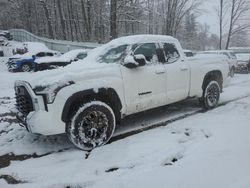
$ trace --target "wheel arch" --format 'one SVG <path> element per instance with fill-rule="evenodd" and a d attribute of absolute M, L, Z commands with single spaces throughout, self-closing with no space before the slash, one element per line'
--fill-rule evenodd
<path fill-rule="evenodd" d="M 99 88 L 98 90 L 94 89 L 90 89 L 74 93 L 71 97 L 68 98 L 64 106 L 61 119 L 62 119 L 62 121 L 66 123 L 77 108 L 85 102 L 88 102 L 93 100 L 96 101 L 100 101 L 105 103 L 111 107 L 114 113 L 116 118 L 116 122 L 120 122 L 121 120 L 121 114 L 122 104 L 120 99 L 116 91 L 112 88 Z"/>
<path fill-rule="evenodd" d="M 203 80 L 202 89 L 204 90 L 209 81 L 214 80 L 216 80 L 218 82 L 221 89 L 221 93 L 222 92 L 223 86 L 223 76 L 221 71 L 219 70 L 214 70 L 209 72 L 205 75 L 205 76 Z"/>

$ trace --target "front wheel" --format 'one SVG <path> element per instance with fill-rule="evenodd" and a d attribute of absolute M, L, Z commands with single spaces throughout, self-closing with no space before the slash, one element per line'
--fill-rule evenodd
<path fill-rule="evenodd" d="M 215 108 L 218 104 L 220 96 L 220 93 L 221 89 L 218 82 L 214 80 L 208 82 L 203 92 L 203 96 L 200 100 L 201 103 L 205 109 L 211 109 Z"/>
<path fill-rule="evenodd" d="M 71 120 L 67 124 L 67 134 L 71 142 L 77 147 L 82 150 L 89 151 L 97 147 L 105 144 L 109 141 L 113 134 L 115 129 L 115 116 L 112 109 L 104 103 L 99 101 L 95 101 L 87 103 L 77 109 L 76 113 L 72 116 Z"/>
<path fill-rule="evenodd" d="M 24 72 L 30 72 L 32 68 L 30 67 L 32 66 L 26 63 L 21 66 L 21 71 Z"/>

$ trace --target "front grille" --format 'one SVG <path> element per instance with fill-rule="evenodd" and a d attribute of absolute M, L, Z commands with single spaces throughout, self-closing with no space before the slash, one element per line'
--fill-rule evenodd
<path fill-rule="evenodd" d="M 34 111 L 32 100 L 32 99 L 27 90 L 24 86 L 17 86 L 15 90 L 16 94 L 16 106 L 18 110 L 18 111 L 22 113 L 22 115 L 26 116 L 32 111 Z"/>

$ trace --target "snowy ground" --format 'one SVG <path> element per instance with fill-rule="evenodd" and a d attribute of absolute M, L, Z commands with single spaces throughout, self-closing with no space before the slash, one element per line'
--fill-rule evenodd
<path fill-rule="evenodd" d="M 229 87 L 225 89 L 221 97 L 221 106 L 211 111 L 198 113 L 200 109 L 193 101 L 175 105 L 128 119 L 124 124 L 126 128 L 121 129 L 117 135 L 122 134 L 127 130 L 134 130 L 157 123 L 166 122 L 171 119 L 191 113 L 191 116 L 172 122 L 167 125 L 119 139 L 89 153 L 82 152 L 76 149 L 70 144 L 65 135 L 47 137 L 34 135 L 28 133 L 17 125 L 15 117 L 11 110 L 14 106 L 14 97 L 13 84 L 16 79 L 21 79 L 36 73 L 8 73 L 4 64 L 0 62 L 0 187 L 22 187 L 26 188 L 47 187 L 55 188 L 68 187 L 126 187 L 153 187 L 190 188 L 250 188 L 250 165 L 249 161 L 250 151 L 250 75 L 236 75 Z M 7 184 L 12 182 L 20 184 Z"/>

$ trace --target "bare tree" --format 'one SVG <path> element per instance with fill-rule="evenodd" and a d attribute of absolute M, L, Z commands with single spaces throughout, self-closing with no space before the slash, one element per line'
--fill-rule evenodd
<path fill-rule="evenodd" d="M 222 31 L 223 27 L 223 19 L 224 5 L 224 0 L 220 0 L 220 4 L 219 15 L 219 26 L 220 28 L 219 41 L 220 39 L 219 44 L 219 48 L 221 51 L 222 47 L 222 43 L 223 29 Z"/>
<path fill-rule="evenodd" d="M 110 39 L 112 39 L 117 38 L 118 34 L 117 33 L 117 0 L 110 0 Z"/>
<path fill-rule="evenodd" d="M 226 45 L 226 49 L 228 49 L 230 44 L 231 39 L 233 35 L 249 27 L 250 25 L 248 22 L 247 24 L 241 23 L 242 19 L 243 18 L 247 15 L 246 14 L 249 10 L 249 4 L 248 0 L 230 0 L 231 11 L 230 16 L 230 20 L 228 34 Z"/>

